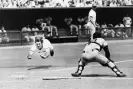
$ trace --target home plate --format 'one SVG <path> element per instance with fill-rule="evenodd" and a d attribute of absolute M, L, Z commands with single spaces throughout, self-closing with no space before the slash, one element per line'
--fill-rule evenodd
<path fill-rule="evenodd" d="M 55 80 L 68 79 L 81 79 L 81 77 L 43 77 L 42 80 Z"/>

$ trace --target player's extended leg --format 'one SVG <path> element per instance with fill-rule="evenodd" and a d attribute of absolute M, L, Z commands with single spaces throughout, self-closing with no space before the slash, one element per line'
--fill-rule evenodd
<path fill-rule="evenodd" d="M 84 49 L 86 51 L 83 51 L 81 58 L 79 62 L 77 71 L 74 73 L 72 73 L 72 76 L 76 77 L 81 76 L 83 70 L 86 64 L 87 65 L 89 63 L 95 61 L 93 59 L 97 54 L 98 56 L 98 51 L 96 50 L 92 51 L 91 48 L 90 50 L 88 45 L 86 45 Z"/>
<path fill-rule="evenodd" d="M 85 64 L 82 59 L 82 57 L 78 62 L 78 67 L 76 72 L 71 74 L 72 76 L 77 77 L 81 76 L 83 69 L 84 71 Z"/>
<path fill-rule="evenodd" d="M 100 54 L 96 57 L 96 61 L 100 63 L 101 65 L 109 67 L 114 73 L 117 73 L 115 74 L 119 77 L 125 77 L 126 75 L 122 73 L 111 59 L 107 59 L 106 57 L 101 54 Z"/>
<path fill-rule="evenodd" d="M 124 73 L 120 71 L 113 61 L 109 60 L 107 64 L 108 64 L 108 67 L 112 69 L 113 73 L 114 71 L 118 77 L 125 77 L 127 75 L 123 74 Z"/>

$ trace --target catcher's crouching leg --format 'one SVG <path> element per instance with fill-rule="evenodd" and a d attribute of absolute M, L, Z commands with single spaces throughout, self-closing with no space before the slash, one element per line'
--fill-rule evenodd
<path fill-rule="evenodd" d="M 122 73 L 111 59 L 110 59 L 107 64 L 108 67 L 112 69 L 113 73 L 114 71 L 118 77 L 125 77 L 127 75 L 123 74 L 123 71 Z"/>
<path fill-rule="evenodd" d="M 78 62 L 78 67 L 76 72 L 71 74 L 73 77 L 77 77 L 81 76 L 83 70 L 85 65 L 85 63 L 80 59 Z"/>

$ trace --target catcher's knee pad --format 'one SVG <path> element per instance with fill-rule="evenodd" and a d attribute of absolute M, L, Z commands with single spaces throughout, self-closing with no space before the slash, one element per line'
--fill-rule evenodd
<path fill-rule="evenodd" d="M 107 63 L 107 66 L 112 69 L 113 68 L 116 66 L 113 60 L 109 59 Z"/>

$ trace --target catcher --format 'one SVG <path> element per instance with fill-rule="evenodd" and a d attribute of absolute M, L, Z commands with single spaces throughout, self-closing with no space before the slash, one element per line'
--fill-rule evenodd
<path fill-rule="evenodd" d="M 39 54 L 41 58 L 45 59 L 49 57 L 49 56 L 53 56 L 54 54 L 54 49 L 52 45 L 49 40 L 45 39 L 43 36 L 39 35 L 35 37 L 35 42 L 32 46 L 29 52 L 27 57 L 28 59 L 32 59 L 32 56 L 34 52 L 38 53 Z"/>
<path fill-rule="evenodd" d="M 125 77 L 126 75 L 121 72 L 117 67 L 114 62 L 110 59 L 110 51 L 109 51 L 107 42 L 102 38 L 101 37 L 101 33 L 96 32 L 93 34 L 93 38 L 94 38 L 90 43 L 86 45 L 84 49 L 81 57 L 79 61 L 78 68 L 76 72 L 71 74 L 72 76 L 76 77 L 81 76 L 83 70 L 85 66 L 86 64 L 87 66 L 87 63 L 93 62 L 97 62 L 101 64 L 102 66 L 109 67 L 111 69 L 112 69 L 113 72 L 116 73 L 117 76 L 120 77 Z M 105 52 L 105 56 L 100 53 L 100 51 L 103 49 Z"/>

